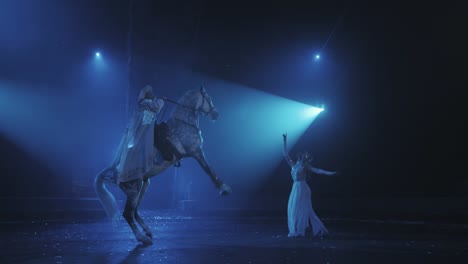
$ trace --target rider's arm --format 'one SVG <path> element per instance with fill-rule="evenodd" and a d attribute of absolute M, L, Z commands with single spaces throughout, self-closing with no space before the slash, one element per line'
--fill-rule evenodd
<path fill-rule="evenodd" d="M 154 112 L 159 112 L 160 110 L 164 105 L 164 101 L 161 99 L 143 99 L 139 101 L 139 106 L 146 110 L 150 110 Z"/>

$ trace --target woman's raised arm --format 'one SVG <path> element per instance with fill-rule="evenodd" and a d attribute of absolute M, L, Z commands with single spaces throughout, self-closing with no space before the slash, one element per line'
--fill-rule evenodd
<path fill-rule="evenodd" d="M 283 134 L 283 143 L 284 141 L 283 148 L 283 153 L 286 160 L 291 167 L 294 165 L 292 160 L 289 155 L 287 149 L 287 134 L 285 134 L 287 133 Z"/>

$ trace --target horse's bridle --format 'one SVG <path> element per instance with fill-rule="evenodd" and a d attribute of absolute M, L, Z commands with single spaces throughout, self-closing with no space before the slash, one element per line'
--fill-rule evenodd
<path fill-rule="evenodd" d="M 199 110 L 196 111 L 199 111 L 207 115 L 211 114 L 214 110 L 215 112 L 215 107 L 213 107 L 211 103 L 210 103 L 206 97 L 207 95 L 205 91 L 201 91 L 202 96 L 203 100 L 201 106 L 198 108 L 202 108 L 205 102 L 205 100 L 208 104 L 210 108 L 208 112 L 203 112 Z"/>

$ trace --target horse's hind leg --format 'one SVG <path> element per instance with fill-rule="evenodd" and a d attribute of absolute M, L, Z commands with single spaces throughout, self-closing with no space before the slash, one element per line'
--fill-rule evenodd
<path fill-rule="evenodd" d="M 139 241 L 146 245 L 152 244 L 152 240 L 148 237 L 140 232 L 138 228 L 135 223 L 135 219 L 134 217 L 138 203 L 139 198 L 143 183 L 141 179 L 132 180 L 127 182 L 123 182 L 119 184 L 120 188 L 123 190 L 127 197 L 125 208 L 123 214 L 124 217 L 128 223 L 136 238 Z"/>
<path fill-rule="evenodd" d="M 144 221 L 138 213 L 138 206 L 139 206 L 148 187 L 149 187 L 150 181 L 149 179 L 145 179 L 144 181 L 143 179 L 143 185 L 140 192 L 138 199 L 137 206 L 135 209 L 135 213 L 134 216 L 137 222 L 138 222 L 145 232 L 146 236 L 147 236 L 150 238 L 154 237 L 153 236 L 149 227 Z"/>

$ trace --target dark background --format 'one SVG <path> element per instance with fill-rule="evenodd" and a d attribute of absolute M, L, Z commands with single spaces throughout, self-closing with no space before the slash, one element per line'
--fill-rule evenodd
<path fill-rule="evenodd" d="M 134 97 L 140 87 L 148 83 L 172 97 L 171 88 L 160 88 L 163 80 L 172 78 L 176 84 L 183 74 L 170 69 L 182 68 L 191 72 L 266 91 L 276 95 L 307 103 L 324 102 L 328 107 L 326 113 L 314 122 L 291 151 L 309 149 L 317 158 L 317 166 L 342 172 L 334 180 L 312 179 L 312 183 L 321 186 L 313 190 L 315 195 L 333 197 L 415 197 L 419 198 L 446 197 L 458 198 L 467 197 L 468 181 L 464 165 L 466 156 L 465 75 L 468 43 L 465 34 L 467 22 L 460 4 L 423 2 L 410 4 L 393 2 L 372 5 L 353 1 L 292 1 L 273 3 L 258 1 L 160 1 L 134 0 L 132 36 L 132 68 L 130 98 Z M 98 47 L 110 55 L 119 67 L 120 76 L 115 91 L 122 103 L 128 86 L 127 70 L 129 1 L 12 1 L 0 2 L 0 80 L 38 85 L 34 89 L 44 94 L 79 89 L 74 73 L 78 65 Z M 23 196 L 70 196 L 74 177 L 53 174 L 45 163 L 36 160 L 0 132 L 0 163 L 3 181 L 0 188 L 2 197 Z M 289 169 L 284 162 L 276 167 L 269 183 L 259 187 L 254 197 L 276 196 L 286 201 L 290 186 Z M 92 165 L 82 170 L 86 174 L 84 188 L 92 189 L 90 180 L 102 167 Z M 321 49 L 330 36 L 318 64 L 313 61 L 314 52 Z M 111 138 L 107 142 L 116 142 L 119 136 Z M 197 87 L 198 82 L 186 81 Z M 238 195 L 243 195 L 241 189 L 237 188 Z M 71 118 L 70 123 L 80 122 Z"/>

